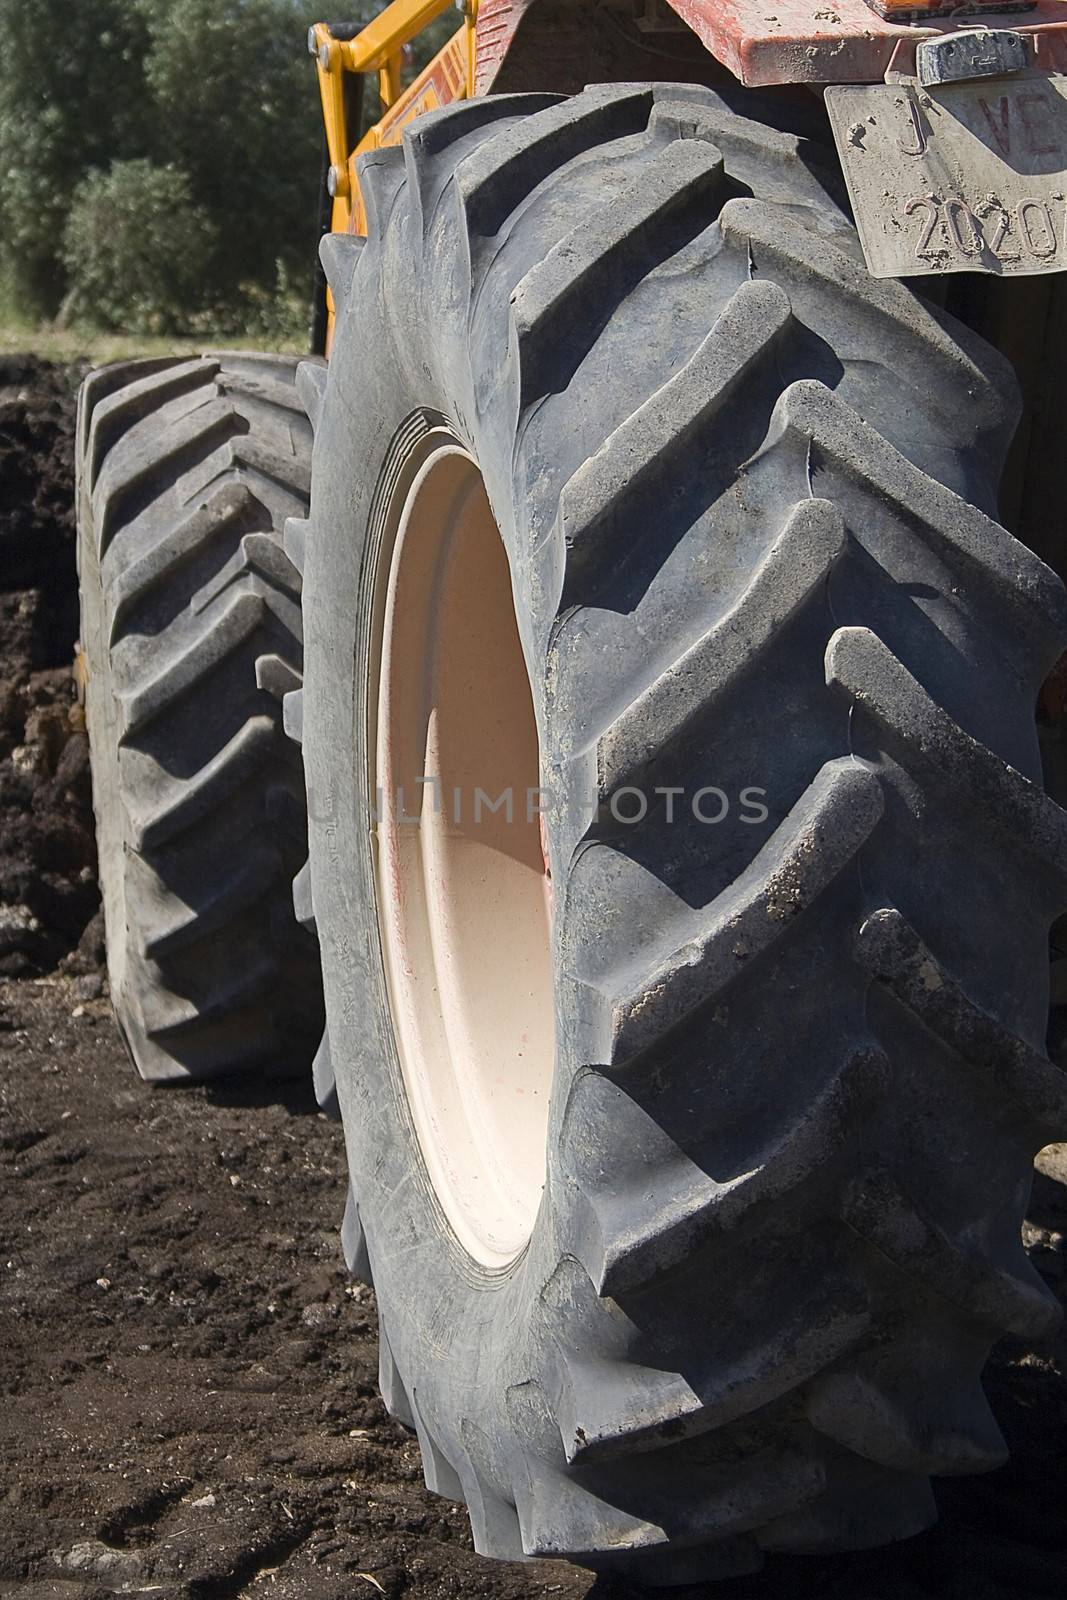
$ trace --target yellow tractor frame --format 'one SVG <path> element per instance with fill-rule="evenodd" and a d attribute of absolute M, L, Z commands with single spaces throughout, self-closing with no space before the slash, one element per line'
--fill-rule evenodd
<path fill-rule="evenodd" d="M 400 143 L 403 130 L 419 114 L 473 95 L 475 79 L 475 36 L 478 0 L 457 5 L 456 0 L 394 0 L 350 41 L 334 38 L 326 24 L 318 23 L 309 32 L 309 48 L 316 57 L 329 160 L 328 188 L 332 201 L 331 232 L 366 234 L 366 219 L 357 176 L 357 160 L 367 152 Z M 403 49 L 422 31 L 450 9 L 462 10 L 463 20 L 456 34 L 406 89 L 401 84 Z M 354 146 L 345 87 L 346 74 L 377 74 L 382 116 Z"/>

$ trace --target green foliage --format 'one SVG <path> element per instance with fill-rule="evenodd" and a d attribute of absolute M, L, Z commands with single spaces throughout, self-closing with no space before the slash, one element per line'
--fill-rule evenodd
<path fill-rule="evenodd" d="M 309 273 L 314 248 L 321 151 L 321 117 L 313 69 L 305 48 L 307 25 L 318 15 L 318 4 L 295 5 L 292 0 L 135 0 L 150 34 L 144 79 L 159 127 L 166 130 L 166 156 L 189 174 L 197 200 L 216 221 L 220 246 L 212 265 L 213 290 L 226 298 L 245 280 L 269 287 L 279 258 L 292 271 Z"/>
<path fill-rule="evenodd" d="M 26 315 L 54 314 L 71 290 L 81 313 L 109 327 L 115 319 L 162 327 L 164 284 L 175 294 L 172 317 L 217 317 L 216 307 L 259 309 L 286 284 L 279 316 L 291 320 L 291 300 L 310 293 L 320 169 L 321 122 L 313 69 L 305 50 L 306 27 L 323 13 L 318 0 L 54 0 L 0 0 L 0 275 Z M 146 207 L 138 230 L 131 206 L 143 200 Z M 107 217 L 115 228 L 114 241 L 105 239 Z M 132 296 L 120 312 L 119 294 Z M 379 7 L 353 7 L 356 15 Z"/>
<path fill-rule="evenodd" d="M 305 272 L 294 281 L 283 260 L 276 262 L 275 280 L 270 290 L 258 283 L 248 282 L 242 285 L 236 300 L 230 308 L 228 322 L 221 309 L 216 318 L 216 326 L 220 325 L 229 335 L 252 337 L 261 345 L 275 349 L 306 342 L 309 334 L 310 309 Z"/>
<path fill-rule="evenodd" d="M 315 0 L 0 0 L 0 282 L 25 318 L 52 316 L 61 309 L 96 327 L 143 332 L 255 333 L 289 340 L 306 321 L 317 235 L 322 129 L 314 69 L 304 47 L 308 25 L 329 15 L 364 24 L 381 10 L 385 0 L 361 0 L 331 9 Z M 417 39 L 407 55 L 405 77 L 408 81 L 460 24 L 451 9 Z M 368 120 L 378 112 L 374 76 L 370 77 L 365 109 Z"/>
<path fill-rule="evenodd" d="M 145 38 L 142 19 L 121 0 L 0 0 L 0 266 L 22 304 L 31 312 L 55 311 L 63 293 L 63 278 L 57 255 L 64 218 L 78 178 L 89 168 L 139 153 L 139 87 Z"/>
<path fill-rule="evenodd" d="M 216 242 L 214 226 L 194 200 L 188 176 L 174 165 L 157 167 L 145 159 L 115 162 L 107 172 L 91 171 L 78 192 L 65 225 L 63 254 L 73 311 L 85 321 L 100 328 L 152 335 L 176 332 L 185 326 L 203 291 L 203 263 L 212 257 Z"/>

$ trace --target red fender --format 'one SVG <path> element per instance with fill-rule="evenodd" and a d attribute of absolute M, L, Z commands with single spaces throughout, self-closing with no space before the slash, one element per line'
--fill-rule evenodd
<path fill-rule="evenodd" d="M 913 72 L 915 44 L 950 30 L 974 25 L 971 18 L 957 15 L 940 25 L 904 25 L 883 18 L 863 0 L 663 0 L 683 21 L 709 53 L 745 86 L 877 82 L 890 70 Z M 478 19 L 478 90 L 571 87 L 569 67 L 584 73 L 583 83 L 627 74 L 595 71 L 595 51 L 622 60 L 610 13 L 596 12 L 581 0 L 480 0 Z M 1067 71 L 1067 0 L 1038 0 L 1030 9 L 1011 15 L 1003 25 L 1039 35 L 1039 64 L 1047 70 Z M 880 5 L 894 4 L 898 17 L 954 11 L 960 0 L 877 0 Z M 643 75 L 664 78 L 671 74 L 653 69 Z M 972 16 L 984 8 L 974 0 Z"/>

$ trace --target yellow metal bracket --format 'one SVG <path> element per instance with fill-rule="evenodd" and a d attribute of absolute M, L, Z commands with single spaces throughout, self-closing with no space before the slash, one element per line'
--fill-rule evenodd
<path fill-rule="evenodd" d="M 357 158 L 371 150 L 398 143 L 404 127 L 422 112 L 473 95 L 476 64 L 475 36 L 478 0 L 394 0 L 352 40 L 334 39 L 327 24 L 318 23 L 309 31 L 309 47 L 316 58 L 330 167 L 328 188 L 333 201 L 332 232 L 365 233 L 366 225 L 356 166 Z M 456 34 L 406 90 L 401 86 L 403 48 L 439 17 L 453 7 L 463 13 L 463 23 Z M 351 139 L 359 132 L 347 126 L 345 74 L 377 74 L 382 116 L 354 146 Z"/>

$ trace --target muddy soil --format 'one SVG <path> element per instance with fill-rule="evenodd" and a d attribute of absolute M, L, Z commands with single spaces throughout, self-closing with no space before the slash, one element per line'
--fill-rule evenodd
<path fill-rule="evenodd" d="M 462 1513 L 424 1493 L 416 1446 L 386 1415 L 376 1388 L 375 1312 L 371 1292 L 350 1282 L 340 1265 L 338 1224 L 343 1191 L 343 1141 L 302 1086 L 279 1102 L 240 1082 L 186 1092 L 148 1092 L 134 1078 L 103 1001 L 80 1002 L 70 978 L 0 984 L 0 1431 L 0 1594 L 92 1597 L 139 1593 L 193 1600 L 247 1594 L 320 1600 L 343 1596 L 581 1594 L 586 1586 L 565 1573 L 537 1581 L 483 1564 L 471 1553 Z"/>
<path fill-rule="evenodd" d="M 367 1597 L 632 1600 L 644 1591 L 564 1565 L 489 1565 L 473 1554 L 464 1511 L 426 1493 L 414 1440 L 386 1416 L 378 1392 L 374 1295 L 344 1275 L 338 1239 L 346 1180 L 341 1132 L 320 1115 L 305 1084 L 257 1089 L 241 1079 L 183 1091 L 148 1091 L 136 1081 L 110 1017 L 102 969 L 83 734 L 67 671 L 76 625 L 70 502 L 71 374 L 26 366 L 0 372 L 0 634 L 6 711 L 0 717 L 0 928 L 9 928 L 0 961 L 0 1596 L 23 1600 L 107 1600 L 116 1595 L 178 1600 L 352 1600 Z M 991 1401 L 1013 1452 L 1010 1464 L 984 1478 L 942 1482 L 940 1526 L 891 1550 L 850 1557 L 773 1560 L 761 1577 L 677 1594 L 734 1600 L 1033 1600 L 1062 1593 L 1067 1562 L 1067 1340 L 1062 1333 L 1042 1349 L 1003 1345 L 987 1374 Z M 1035 1265 L 1058 1295 L 1066 1294 L 1067 1145 L 1040 1157 L 1026 1239 Z"/>
<path fill-rule="evenodd" d="M 87 745 L 81 708 L 75 702 L 71 672 L 79 621 L 74 551 L 73 442 L 77 369 L 49 366 L 25 357 L 0 357 L 0 973 L 11 975 L 49 972 L 61 959 L 86 974 L 102 959 L 102 925 L 99 920 Z"/>
<path fill-rule="evenodd" d="M 372 1293 L 347 1279 L 340 1261 L 339 1230 L 345 1183 L 342 1137 L 300 1085 L 279 1101 L 240 1081 L 184 1091 L 149 1091 L 135 1081 L 103 1000 L 79 1001 L 75 978 L 0 982 L 0 1525 L 0 1595 L 26 1600 L 99 1600 L 115 1595 L 156 1596 L 163 1600 L 373 1600 L 373 1596 L 616 1599 L 643 1592 L 563 1566 L 493 1565 L 473 1555 L 464 1512 L 424 1491 L 415 1441 L 387 1417 L 377 1392 L 376 1318 Z M 1011 1464 L 986 1478 L 942 1483 L 940 1528 L 887 1552 L 831 1561 L 811 1557 L 776 1563 L 760 1578 L 689 1593 L 734 1600 L 807 1595 L 988 1600 L 1061 1594 L 1067 1562 L 1065 1342 L 1043 1349 L 1004 1348 L 992 1368 L 988 1389 L 1014 1453 Z M 1067 1146 L 1042 1157 L 1029 1235 L 1033 1257 L 1054 1289 L 1063 1289 Z"/>

